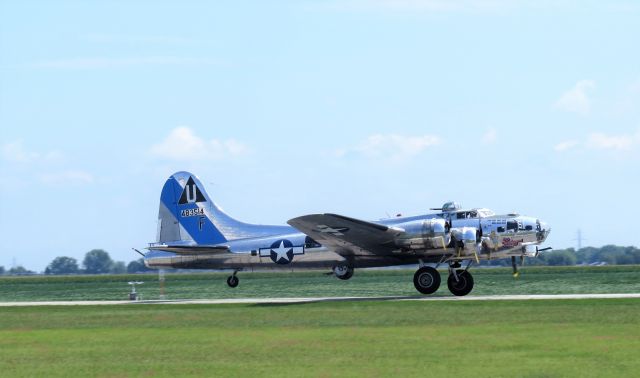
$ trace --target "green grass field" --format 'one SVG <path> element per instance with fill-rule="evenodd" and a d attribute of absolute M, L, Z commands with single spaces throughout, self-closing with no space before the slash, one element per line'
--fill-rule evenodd
<path fill-rule="evenodd" d="M 487 377 L 636 376 L 640 368 L 640 299 L 617 299 L 613 300 L 578 300 L 455 302 L 365 300 L 279 305 L 154 305 L 132 304 L 112 306 L 0 307 L 0 376 L 309 376 L 320 377 L 365 376 L 460 376 Z M 225 285 L 226 274 L 212 273 L 166 275 L 167 299 L 338 296 L 418 296 L 412 285 L 413 270 L 358 271 L 350 281 L 341 281 L 320 272 L 288 273 L 241 273 L 241 285 L 234 290 Z M 640 266 L 612 267 L 526 268 L 520 278 L 514 281 L 508 269 L 473 269 L 477 284 L 471 295 L 581 293 L 621 293 L 640 292 Z M 0 301 L 67 300 L 118 300 L 127 298 L 129 279 L 146 281 L 139 289 L 145 299 L 158 299 L 160 291 L 156 274 L 128 276 L 0 277 Z M 444 285 L 436 296 L 451 296 Z"/>
<path fill-rule="evenodd" d="M 0 376 L 89 376 L 112 377 L 141 376 L 301 376 L 324 377 L 362 376 L 556 377 L 607 377 L 636 376 L 640 370 L 640 300 L 631 299 L 582 300 L 455 302 L 429 301 L 366 301 L 313 303 L 289 305 L 145 305 L 33 307 L 0 308 Z"/>
<path fill-rule="evenodd" d="M 166 298 L 171 299 L 284 297 L 333 296 L 419 296 L 412 283 L 414 270 L 402 269 L 398 270 L 357 270 L 352 280 L 342 281 L 319 272 L 273 273 L 239 273 L 240 285 L 235 290 L 226 286 L 226 273 L 167 274 L 165 286 Z M 607 293 L 640 293 L 640 266 L 611 266 L 607 267 L 525 267 L 519 279 L 512 278 L 509 268 L 471 269 L 475 279 L 475 287 L 470 295 Z M 142 275 L 71 276 L 65 277 L 46 276 L 30 277 L 0 277 L 0 301 L 85 300 L 125 300 L 130 289 L 126 282 L 133 280 L 140 280 L 146 282 L 138 288 L 144 299 L 159 299 L 160 291 L 157 274 Z M 443 283 L 436 296 L 451 296 L 446 287 L 446 272 L 442 271 Z"/>

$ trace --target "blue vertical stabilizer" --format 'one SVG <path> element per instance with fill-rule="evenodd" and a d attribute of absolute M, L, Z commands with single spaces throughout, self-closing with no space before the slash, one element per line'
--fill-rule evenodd
<path fill-rule="evenodd" d="M 209 197 L 199 179 L 194 175 L 188 172 L 177 172 L 167 180 L 162 190 L 159 209 L 157 243 L 172 245 L 211 245 L 222 244 L 228 241 L 249 238 L 291 233 L 296 231 L 289 226 L 271 226 L 248 224 L 234 219 L 222 211 Z"/>

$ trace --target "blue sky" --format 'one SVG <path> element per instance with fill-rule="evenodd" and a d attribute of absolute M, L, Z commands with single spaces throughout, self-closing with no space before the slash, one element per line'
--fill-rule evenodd
<path fill-rule="evenodd" d="M 179 2 L 137 1 L 128 2 L 28 1 L 0 3 L 0 231 L 2 238 L 0 265 L 8 267 L 15 263 L 40 271 L 56 256 L 65 255 L 81 259 L 90 248 L 105 248 L 115 260 L 131 261 L 137 257 L 129 249 L 154 241 L 160 190 L 166 178 L 176 170 L 191 170 L 201 178 L 211 196 L 232 215 L 249 222 L 283 224 L 290 218 L 312 212 L 334 212 L 365 219 L 378 219 L 390 214 L 418 214 L 453 199 L 468 207 L 489 207 L 498 212 L 516 211 L 545 219 L 553 228 L 547 244 L 559 248 L 575 246 L 576 230 L 582 229 L 585 245 L 638 245 L 637 223 L 640 168 L 640 3 L 621 1 L 379 1 Z"/>

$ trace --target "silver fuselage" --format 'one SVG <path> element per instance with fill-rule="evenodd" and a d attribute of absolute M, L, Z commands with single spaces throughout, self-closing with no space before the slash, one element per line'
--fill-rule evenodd
<path fill-rule="evenodd" d="M 398 247 L 385 256 L 360 250 L 346 257 L 328 249 L 289 226 L 264 226 L 278 232 L 271 235 L 233 240 L 221 244 L 225 249 L 212 253 L 176 253 L 152 249 L 159 243 L 150 244 L 150 250 L 145 257 L 145 264 L 152 268 L 259 270 L 286 270 L 330 268 L 347 264 L 355 268 L 391 266 L 421 263 L 432 263 L 468 260 L 491 260 L 514 256 L 533 256 L 536 252 L 535 246 L 545 241 L 550 231 L 546 224 L 535 218 L 515 214 L 495 215 L 485 209 L 470 209 L 445 212 L 409 217 L 399 217 L 374 221 L 376 223 L 404 230 L 404 234 L 392 242 Z M 300 252 L 294 256 L 288 264 L 278 264 L 262 252 L 283 240 L 289 241 L 293 246 L 300 246 Z M 426 226 L 446 221 L 447 229 L 439 233 Z"/>

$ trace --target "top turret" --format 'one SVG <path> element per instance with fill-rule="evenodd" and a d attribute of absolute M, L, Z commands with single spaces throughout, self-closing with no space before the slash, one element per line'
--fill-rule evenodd
<path fill-rule="evenodd" d="M 431 210 L 438 210 L 444 212 L 453 212 L 458 210 L 462 208 L 461 207 L 457 202 L 452 201 L 446 203 L 440 208 L 431 208 Z"/>

